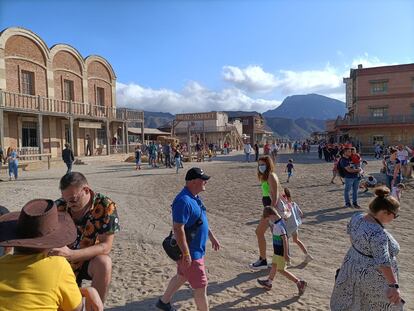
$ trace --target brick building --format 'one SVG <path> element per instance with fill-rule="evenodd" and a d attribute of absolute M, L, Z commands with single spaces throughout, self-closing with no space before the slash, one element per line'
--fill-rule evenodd
<path fill-rule="evenodd" d="M 116 76 L 109 62 L 100 56 L 92 55 L 85 58 L 74 48 L 66 44 L 57 44 L 49 48 L 39 36 L 28 30 L 21 28 L 7 28 L 0 33 L 0 143 L 4 148 L 15 147 L 22 153 L 51 153 L 53 158 L 60 156 L 64 144 L 68 142 L 72 144 L 75 155 L 85 155 L 86 139 L 88 134 L 94 150 L 99 150 L 104 154 L 109 154 L 111 150 L 110 146 L 114 136 L 119 141 L 125 142 L 125 150 L 127 150 L 127 140 L 125 139 L 129 121 L 137 121 L 143 124 L 144 112 L 116 107 Z"/>
<path fill-rule="evenodd" d="M 372 152 L 374 146 L 377 142 L 386 145 L 400 144 L 414 145 L 414 64 L 397 65 L 369 68 L 364 68 L 360 65 L 355 69 L 350 69 L 350 77 L 343 80 L 346 85 L 346 105 L 348 112 L 343 118 L 339 118 L 335 121 L 334 126 L 330 125 L 328 130 L 334 141 L 352 141 L 360 144 L 364 152 Z"/>

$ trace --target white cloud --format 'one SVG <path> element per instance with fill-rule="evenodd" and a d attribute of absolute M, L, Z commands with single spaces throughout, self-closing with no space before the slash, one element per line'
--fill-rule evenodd
<path fill-rule="evenodd" d="M 359 56 L 353 59 L 353 60 L 350 66 L 352 68 L 357 68 L 359 64 L 363 64 L 363 68 L 372 67 L 374 67 L 392 65 L 397 64 L 395 63 L 390 63 L 382 62 L 378 57 L 372 56 L 365 52 L 363 56 Z"/>
<path fill-rule="evenodd" d="M 277 107 L 282 102 L 277 100 L 255 99 L 246 95 L 242 90 L 235 88 L 227 88 L 218 92 L 207 89 L 197 82 L 192 81 L 188 83 L 181 93 L 166 89 L 155 90 L 150 88 L 145 88 L 137 84 L 131 83 L 129 84 L 117 83 L 117 107 L 121 106 L 152 111 L 156 111 L 176 113 L 191 112 L 232 110 L 257 111 L 262 112 Z"/>
<path fill-rule="evenodd" d="M 222 73 L 224 80 L 248 92 L 264 92 L 279 91 L 284 94 L 294 94 L 308 92 L 314 92 L 322 90 L 328 90 L 337 88 L 342 85 L 342 76 L 337 73 L 336 69 L 332 67 L 328 64 L 324 69 L 318 70 L 301 71 L 283 70 L 279 70 L 279 76 L 266 72 L 259 66 L 249 66 L 243 69 L 235 66 L 224 66 Z"/>
<path fill-rule="evenodd" d="M 224 80 L 228 81 L 236 86 L 251 92 L 268 92 L 272 90 L 279 85 L 279 81 L 277 79 L 273 74 L 265 72 L 260 66 L 251 65 L 243 69 L 239 68 L 235 66 L 223 66 L 222 73 Z"/>

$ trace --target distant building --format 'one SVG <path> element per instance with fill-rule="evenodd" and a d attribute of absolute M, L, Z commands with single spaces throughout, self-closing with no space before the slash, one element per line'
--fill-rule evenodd
<path fill-rule="evenodd" d="M 221 149 L 226 142 L 235 148 L 243 145 L 242 137 L 243 133 L 240 120 L 229 121 L 227 113 L 223 112 L 203 112 L 201 113 L 193 113 L 177 114 L 173 123 L 173 127 L 171 131 L 173 135 L 179 138 L 181 142 L 188 142 L 190 138 L 192 144 L 199 142 L 207 144 L 217 144 Z M 163 131 L 167 129 L 162 126 Z"/>
<path fill-rule="evenodd" d="M 273 133 L 267 126 L 266 128 L 265 120 L 261 114 L 257 113 L 253 113 L 249 114 L 242 113 L 240 114 L 236 114 L 229 118 L 229 122 L 230 121 L 240 120 L 242 124 L 243 128 L 243 135 L 245 135 L 245 140 L 249 140 L 252 145 L 257 142 L 261 143 L 265 143 L 267 139 L 272 139 Z"/>
<path fill-rule="evenodd" d="M 13 147 L 17 148 L 21 154 L 37 154 L 49 153 L 54 157 L 60 157 L 65 143 L 70 143 L 76 156 L 85 155 L 87 136 L 92 150 L 99 150 L 99 154 L 110 154 L 112 141 L 118 144 L 127 144 L 126 135 L 129 121 L 143 122 L 144 116 L 143 111 L 116 107 L 116 76 L 110 63 L 101 56 L 92 55 L 85 58 L 72 46 L 65 44 L 57 44 L 49 48 L 37 34 L 25 29 L 16 27 L 6 29 L 0 32 L 0 143 L 4 148 Z"/>
<path fill-rule="evenodd" d="M 343 80 L 346 85 L 346 106 L 348 111 L 343 118 L 338 118 L 334 124 L 327 124 L 327 129 L 332 140 L 339 141 L 351 141 L 356 144 L 360 144 L 364 152 L 372 152 L 374 145 L 378 143 L 383 145 L 400 144 L 414 145 L 414 63 L 370 68 L 364 68 L 360 65 L 355 69 L 350 69 L 350 77 Z"/>

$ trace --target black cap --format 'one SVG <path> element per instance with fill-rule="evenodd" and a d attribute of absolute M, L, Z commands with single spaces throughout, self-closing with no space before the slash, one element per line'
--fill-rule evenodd
<path fill-rule="evenodd" d="M 193 167 L 187 171 L 185 178 L 186 181 L 190 181 L 195 179 L 199 179 L 206 180 L 210 179 L 210 176 L 206 175 L 202 169 L 197 167 Z"/>

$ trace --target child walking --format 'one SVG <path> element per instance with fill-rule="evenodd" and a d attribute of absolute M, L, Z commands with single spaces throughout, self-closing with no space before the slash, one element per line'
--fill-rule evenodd
<path fill-rule="evenodd" d="M 274 253 L 272 261 L 272 267 L 268 279 L 257 279 L 258 283 L 266 289 L 271 291 L 272 287 L 272 283 L 276 275 L 276 272 L 279 271 L 283 275 L 296 284 L 299 292 L 299 295 L 303 295 L 307 286 L 307 282 L 298 278 L 293 274 L 286 270 L 286 263 L 289 259 L 289 255 L 288 241 L 286 229 L 283 221 L 280 216 L 274 208 L 270 206 L 265 206 L 263 213 L 263 217 L 269 219 L 272 223 L 271 228 L 273 236 L 273 243 Z"/>
<path fill-rule="evenodd" d="M 142 152 L 140 146 L 137 146 L 135 150 L 135 161 L 136 165 L 135 169 L 137 170 L 141 170 L 141 166 Z"/>
<path fill-rule="evenodd" d="M 286 228 L 288 237 L 292 237 L 294 243 L 301 249 L 305 256 L 305 263 L 308 263 L 313 260 L 313 257 L 309 254 L 307 249 L 303 243 L 299 238 L 298 231 L 299 227 L 302 223 L 303 213 L 297 204 L 297 203 L 292 200 L 290 189 L 286 188 L 284 190 L 284 196 L 286 200 L 291 211 L 291 216 L 285 220 L 286 224 Z M 286 264 L 290 265 L 290 261 Z"/>
<path fill-rule="evenodd" d="M 288 162 L 287 166 L 286 164 L 285 172 L 287 172 L 287 181 L 285 182 L 289 183 L 290 177 L 292 176 L 294 168 L 293 161 L 293 159 L 289 159 Z"/>
<path fill-rule="evenodd" d="M 181 153 L 179 149 L 177 148 L 175 152 L 174 158 L 175 160 L 176 172 L 178 175 L 178 169 L 182 167 L 181 164 Z"/>

